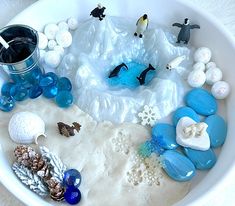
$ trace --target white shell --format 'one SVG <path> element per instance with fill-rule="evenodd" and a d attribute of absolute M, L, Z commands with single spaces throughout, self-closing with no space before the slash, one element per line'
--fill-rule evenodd
<path fill-rule="evenodd" d="M 59 30 L 67 30 L 68 31 L 69 30 L 69 26 L 68 25 L 65 21 L 62 21 L 58 23 Z"/>
<path fill-rule="evenodd" d="M 199 48 L 195 51 L 194 56 L 195 63 L 196 62 L 201 62 L 205 64 L 206 64 L 210 61 L 212 54 L 210 49 L 205 47 L 200 47 L 202 48 Z"/>
<path fill-rule="evenodd" d="M 199 70 L 204 72 L 206 68 L 204 63 L 200 62 L 198 62 L 194 64 L 193 67 L 194 70 Z"/>
<path fill-rule="evenodd" d="M 207 70 L 211 68 L 216 68 L 216 63 L 214 62 L 210 62 L 206 64 L 206 68 Z"/>
<path fill-rule="evenodd" d="M 72 43 L 72 36 L 70 32 L 69 31 L 61 30 L 63 31 L 59 31 L 56 35 L 56 40 L 58 44 L 59 45 L 63 47 L 64 48 L 65 48 L 69 47 Z"/>
<path fill-rule="evenodd" d="M 219 81 L 215 83 L 212 87 L 211 91 L 213 96 L 217 99 L 224 99 L 229 95 L 230 91 L 230 87 L 228 83 L 224 81 Z"/>
<path fill-rule="evenodd" d="M 188 77 L 188 81 L 187 79 L 189 85 L 192 87 L 202 87 L 204 84 L 206 80 L 206 76 L 204 72 L 200 70 L 193 70 L 193 71 L 189 73 Z"/>
<path fill-rule="evenodd" d="M 57 44 L 54 48 L 54 51 L 58 52 L 60 54 L 61 58 L 62 58 L 65 52 L 64 48 L 58 45 Z"/>
<path fill-rule="evenodd" d="M 61 57 L 60 53 L 59 53 L 55 51 L 49 51 L 45 54 L 44 59 L 45 63 L 48 67 L 52 68 L 56 68 L 60 63 L 61 61 Z"/>
<path fill-rule="evenodd" d="M 78 26 L 78 20 L 77 22 L 76 18 L 71 17 L 70 19 L 69 17 L 67 24 L 68 22 L 69 29 L 74 30 L 76 30 Z"/>
<path fill-rule="evenodd" d="M 57 44 L 55 40 L 49 40 L 48 45 L 48 49 L 53 50 L 54 48 Z"/>
<path fill-rule="evenodd" d="M 9 134 L 12 140 L 17 143 L 24 144 L 36 143 L 37 145 L 37 141 L 38 137 L 42 136 L 46 137 L 45 132 L 45 124 L 43 120 L 37 115 L 33 113 L 29 112 L 25 111 L 27 112 L 19 112 L 13 115 L 10 120 L 8 127 Z"/>
<path fill-rule="evenodd" d="M 38 46 L 39 49 L 45 49 L 47 47 L 48 43 L 48 39 L 45 34 L 44 34 L 40 32 L 38 32 L 39 41 Z"/>
<path fill-rule="evenodd" d="M 50 39 L 55 39 L 56 34 L 59 30 L 59 27 L 55 24 L 49 24 L 45 26 L 44 33 L 50 41 Z"/>
<path fill-rule="evenodd" d="M 221 80 L 223 76 L 222 71 L 218 68 L 211 68 L 207 70 L 206 73 L 206 82 L 208 85 L 212 85 L 218 81 L 220 81 Z"/>

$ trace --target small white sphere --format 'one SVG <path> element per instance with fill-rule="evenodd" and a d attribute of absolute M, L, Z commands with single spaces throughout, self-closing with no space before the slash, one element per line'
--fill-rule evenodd
<path fill-rule="evenodd" d="M 192 87 L 202 87 L 204 84 L 206 80 L 206 76 L 204 72 L 200 70 L 193 70 L 188 76 L 188 80 L 187 80 L 189 85 Z"/>
<path fill-rule="evenodd" d="M 45 50 L 39 50 L 40 56 L 40 63 L 43 63 L 44 61 L 44 59 L 46 52 Z"/>
<path fill-rule="evenodd" d="M 49 40 L 48 44 L 48 48 L 49 50 L 53 50 L 56 45 L 57 45 L 57 42 L 54 40 Z"/>
<path fill-rule="evenodd" d="M 59 45 L 63 47 L 64 48 L 65 48 L 69 47 L 72 43 L 72 36 L 70 32 L 63 30 L 61 31 L 59 31 L 56 35 L 56 40 L 58 44 Z"/>
<path fill-rule="evenodd" d="M 38 32 L 39 41 L 38 46 L 39 49 L 45 49 L 47 47 L 48 43 L 48 39 L 45 34 L 44 34 L 40 32 Z"/>
<path fill-rule="evenodd" d="M 210 61 L 212 54 L 210 49 L 205 47 L 200 47 L 202 48 L 199 48 L 195 51 L 194 56 L 195 63 L 196 62 L 201 62 L 205 64 L 206 64 Z"/>
<path fill-rule="evenodd" d="M 56 34 L 59 30 L 59 27 L 55 24 L 49 24 L 47 25 L 46 25 L 44 29 L 44 33 L 47 37 L 49 39 L 55 39 Z"/>
<path fill-rule="evenodd" d="M 64 21 L 62 21 L 58 23 L 59 30 L 67 30 L 68 32 L 69 28 L 69 25 Z"/>
<path fill-rule="evenodd" d="M 76 30 L 78 26 L 78 21 L 76 20 L 77 19 L 72 17 L 68 19 L 68 23 L 69 29 L 74 30 Z"/>
<path fill-rule="evenodd" d="M 201 62 L 198 62 L 194 64 L 193 67 L 194 70 L 199 70 L 204 72 L 205 70 L 205 64 Z"/>
<path fill-rule="evenodd" d="M 214 62 L 210 62 L 206 64 L 206 68 L 207 70 L 211 68 L 216 68 L 216 63 Z"/>
<path fill-rule="evenodd" d="M 55 68 L 59 66 L 57 65 L 59 65 L 61 61 L 61 57 L 59 53 L 55 51 L 48 51 L 45 55 L 44 60 L 46 65 L 51 68 Z"/>
<path fill-rule="evenodd" d="M 206 73 L 206 82 L 208 85 L 212 85 L 217 82 L 221 80 L 223 76 L 222 71 L 218 68 L 211 68 L 207 70 Z"/>
<path fill-rule="evenodd" d="M 217 99 L 224 99 L 229 95 L 230 91 L 230 87 L 228 83 L 224 81 L 219 81 L 217 82 L 212 86 L 211 91 L 213 96 Z"/>
<path fill-rule="evenodd" d="M 58 45 L 57 44 L 54 48 L 54 51 L 58 52 L 61 56 L 62 58 L 63 56 L 65 51 L 64 48 Z"/>

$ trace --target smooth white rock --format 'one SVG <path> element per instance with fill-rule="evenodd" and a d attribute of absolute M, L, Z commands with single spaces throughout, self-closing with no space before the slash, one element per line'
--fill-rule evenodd
<path fill-rule="evenodd" d="M 65 21 L 62 21 L 58 23 L 59 30 L 64 30 L 68 31 L 69 30 L 69 26 L 68 25 Z"/>
<path fill-rule="evenodd" d="M 44 33 L 50 41 L 50 39 L 55 39 L 56 33 L 59 31 L 59 27 L 55 24 L 47 24 L 44 29 Z"/>
<path fill-rule="evenodd" d="M 199 136 L 188 138 L 185 137 L 184 128 L 196 123 L 194 120 L 188 117 L 184 117 L 180 119 L 176 127 L 176 140 L 178 144 L 184 147 L 188 147 L 192 149 L 204 151 L 208 150 L 210 147 L 210 140 L 209 136 L 207 132 L 204 132 L 202 136 L 198 137 Z"/>
<path fill-rule="evenodd" d="M 205 64 L 206 64 L 210 61 L 212 54 L 210 49 L 206 47 L 201 47 L 197 49 L 194 54 L 194 58 L 195 62 L 201 62 Z"/>
<path fill-rule="evenodd" d="M 53 51 L 50 51 L 46 52 L 45 57 L 44 55 L 44 60 L 46 65 L 51 68 L 55 68 L 59 65 L 61 61 L 61 57 L 60 53 L 52 50 Z"/>
<path fill-rule="evenodd" d="M 206 68 L 207 70 L 211 68 L 216 68 L 216 63 L 214 62 L 210 62 L 206 64 Z"/>
<path fill-rule="evenodd" d="M 62 58 L 65 52 L 64 48 L 58 45 L 57 44 L 54 48 L 54 52 L 55 51 L 59 53 Z"/>
<path fill-rule="evenodd" d="M 202 87 L 204 84 L 206 80 L 206 76 L 204 72 L 201 70 L 194 70 L 190 72 L 188 76 L 188 80 L 187 78 L 188 84 L 192 87 Z"/>
<path fill-rule="evenodd" d="M 63 47 L 64 48 L 65 48 L 69 47 L 72 43 L 72 36 L 70 32 L 69 31 L 61 30 L 63 31 L 59 31 L 56 35 L 56 40 L 58 44 L 59 45 Z"/>
<path fill-rule="evenodd" d="M 44 33 L 38 32 L 39 41 L 38 46 L 39 49 L 46 49 L 46 48 L 48 44 L 48 39 L 46 35 Z"/>
<path fill-rule="evenodd" d="M 48 48 L 49 50 L 53 50 L 56 45 L 57 45 L 57 42 L 54 40 L 49 40 L 48 44 Z"/>
<path fill-rule="evenodd" d="M 230 86 L 227 82 L 223 81 L 219 81 L 214 84 L 213 85 L 211 89 L 211 92 L 213 96 L 217 99 L 224 99 L 229 95 L 230 91 Z"/>
<path fill-rule="evenodd" d="M 194 64 L 193 67 L 194 70 L 199 70 L 204 72 L 206 68 L 205 64 L 201 62 L 198 62 Z"/>
<path fill-rule="evenodd" d="M 70 17 L 72 18 L 69 18 L 67 22 L 68 24 L 69 29 L 74 30 L 76 30 L 78 27 L 78 22 L 76 18 Z"/>
<path fill-rule="evenodd" d="M 207 70 L 206 73 L 206 82 L 208 85 L 212 85 L 217 82 L 221 80 L 222 80 L 223 75 L 221 70 L 218 68 L 211 68 Z"/>

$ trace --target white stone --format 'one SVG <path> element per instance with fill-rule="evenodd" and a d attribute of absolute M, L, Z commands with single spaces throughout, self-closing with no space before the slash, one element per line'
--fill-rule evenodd
<path fill-rule="evenodd" d="M 69 47 L 72 43 L 72 36 L 70 32 L 69 31 L 61 30 L 63 31 L 59 31 L 56 35 L 56 40 L 58 44 L 59 45 L 63 47 L 64 48 L 65 48 Z"/>
<path fill-rule="evenodd" d="M 197 123 L 195 121 L 188 117 L 184 117 L 180 119 L 176 127 L 176 140 L 178 144 L 184 147 L 188 147 L 192 149 L 204 151 L 208 150 L 210 147 L 210 140 L 209 136 L 207 132 L 203 132 L 200 136 L 195 136 L 188 138 L 185 133 L 184 130 L 185 128 Z"/>
<path fill-rule="evenodd" d="M 39 49 L 46 49 L 46 48 L 48 44 L 48 39 L 45 34 L 44 34 L 40 32 L 38 32 L 39 41 L 38 46 Z"/>
<path fill-rule="evenodd" d="M 50 41 L 50 39 L 55 39 L 56 33 L 59 31 L 59 27 L 55 24 L 47 24 L 44 29 L 44 33 Z"/>
<path fill-rule="evenodd" d="M 202 48 L 199 48 L 195 51 L 194 56 L 195 63 L 196 62 L 201 62 L 205 64 L 206 64 L 210 61 L 212 54 L 210 49 L 205 47 L 200 47 Z"/>
<path fill-rule="evenodd" d="M 61 61 L 61 57 L 59 53 L 55 51 L 51 50 L 53 51 L 48 51 L 45 55 L 44 60 L 46 65 L 51 68 L 55 68 L 59 66 L 57 65 L 59 65 Z"/>
<path fill-rule="evenodd" d="M 213 96 L 217 99 L 224 99 L 229 95 L 230 91 L 230 87 L 228 83 L 224 81 L 219 81 L 217 82 L 212 86 L 211 91 Z"/>
<path fill-rule="evenodd" d="M 204 72 L 206 68 L 205 64 L 201 62 L 198 62 L 194 64 L 193 67 L 194 70 L 199 70 Z"/>
<path fill-rule="evenodd" d="M 57 44 L 54 48 L 54 51 L 58 52 L 60 54 L 61 58 L 62 58 L 65 52 L 64 48 L 58 45 Z"/>
<path fill-rule="evenodd" d="M 207 70 L 211 68 L 216 68 L 216 63 L 214 62 L 210 62 L 206 64 L 206 68 Z"/>
<path fill-rule="evenodd" d="M 202 87 L 204 84 L 206 80 L 206 76 L 204 72 L 200 70 L 194 70 L 190 72 L 188 76 L 188 80 L 187 78 L 188 84 L 192 87 Z"/>
<path fill-rule="evenodd" d="M 78 26 L 78 20 L 77 22 L 76 18 L 70 17 L 72 18 L 69 18 L 67 22 L 69 27 L 69 29 L 74 30 L 76 30 Z"/>
<path fill-rule="evenodd" d="M 69 26 L 68 25 L 65 21 L 62 21 L 58 23 L 59 30 L 67 30 L 68 31 L 69 30 Z"/>
<path fill-rule="evenodd" d="M 206 82 L 208 85 L 212 85 L 217 82 L 221 80 L 222 80 L 223 75 L 221 70 L 218 68 L 211 68 L 207 70 L 206 73 Z"/>
<path fill-rule="evenodd" d="M 54 40 L 49 40 L 48 44 L 48 48 L 49 50 L 53 50 L 56 45 L 57 45 L 57 42 Z"/>

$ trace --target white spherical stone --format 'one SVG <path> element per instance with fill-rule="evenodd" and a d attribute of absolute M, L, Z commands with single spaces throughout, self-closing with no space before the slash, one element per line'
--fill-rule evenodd
<path fill-rule="evenodd" d="M 198 62 L 194 64 L 193 67 L 194 70 L 199 70 L 204 72 L 205 70 L 205 64 L 201 62 Z"/>
<path fill-rule="evenodd" d="M 61 61 L 61 57 L 59 53 L 55 51 L 48 51 L 45 55 L 44 60 L 46 65 L 51 68 L 55 68 L 59 66 L 57 65 L 59 65 Z"/>
<path fill-rule="evenodd" d="M 40 32 L 38 32 L 39 41 L 38 46 L 39 49 L 45 49 L 47 47 L 48 43 L 48 39 L 46 35 Z"/>
<path fill-rule="evenodd" d="M 61 31 L 59 31 L 56 35 L 56 40 L 58 44 L 59 45 L 63 47 L 64 48 L 65 48 L 69 47 L 72 43 L 72 36 L 70 32 L 63 30 Z"/>
<path fill-rule="evenodd" d="M 213 85 L 211 89 L 212 95 L 217 99 L 224 99 L 229 95 L 230 91 L 230 87 L 228 83 L 224 81 L 219 81 L 214 84 Z"/>
<path fill-rule="evenodd" d="M 48 49 L 53 50 L 54 48 L 57 44 L 58 43 L 54 40 L 49 40 L 48 45 Z"/>
<path fill-rule="evenodd" d="M 218 68 L 211 68 L 207 70 L 206 73 L 206 82 L 208 85 L 212 85 L 217 82 L 221 80 L 223 75 L 221 70 Z"/>
<path fill-rule="evenodd" d="M 202 87 L 204 84 L 206 80 L 206 76 L 204 72 L 200 70 L 193 70 L 188 76 L 188 80 L 187 80 L 189 85 L 192 87 Z"/>
<path fill-rule="evenodd" d="M 67 30 L 68 31 L 69 30 L 69 26 L 68 25 L 65 21 L 62 21 L 58 23 L 59 30 Z"/>
<path fill-rule="evenodd" d="M 68 23 L 69 29 L 74 30 L 76 30 L 78 26 L 78 21 L 76 20 L 77 19 L 72 17 L 68 19 Z"/>
<path fill-rule="evenodd" d="M 216 63 L 214 62 L 210 62 L 206 64 L 206 68 L 207 70 L 211 68 L 216 68 Z"/>
<path fill-rule="evenodd" d="M 61 56 L 62 58 L 63 56 L 65 51 L 64 48 L 58 45 L 57 44 L 54 48 L 54 51 L 58 52 Z"/>
<path fill-rule="evenodd" d="M 202 48 L 199 48 L 195 51 L 194 56 L 195 63 L 196 62 L 201 62 L 205 64 L 206 64 L 210 61 L 212 54 L 210 49 L 205 47 L 200 47 Z"/>
<path fill-rule="evenodd" d="M 59 27 L 55 24 L 49 24 L 47 25 L 46 25 L 44 29 L 44 33 L 47 37 L 49 39 L 55 39 L 56 34 L 59 30 Z"/>

